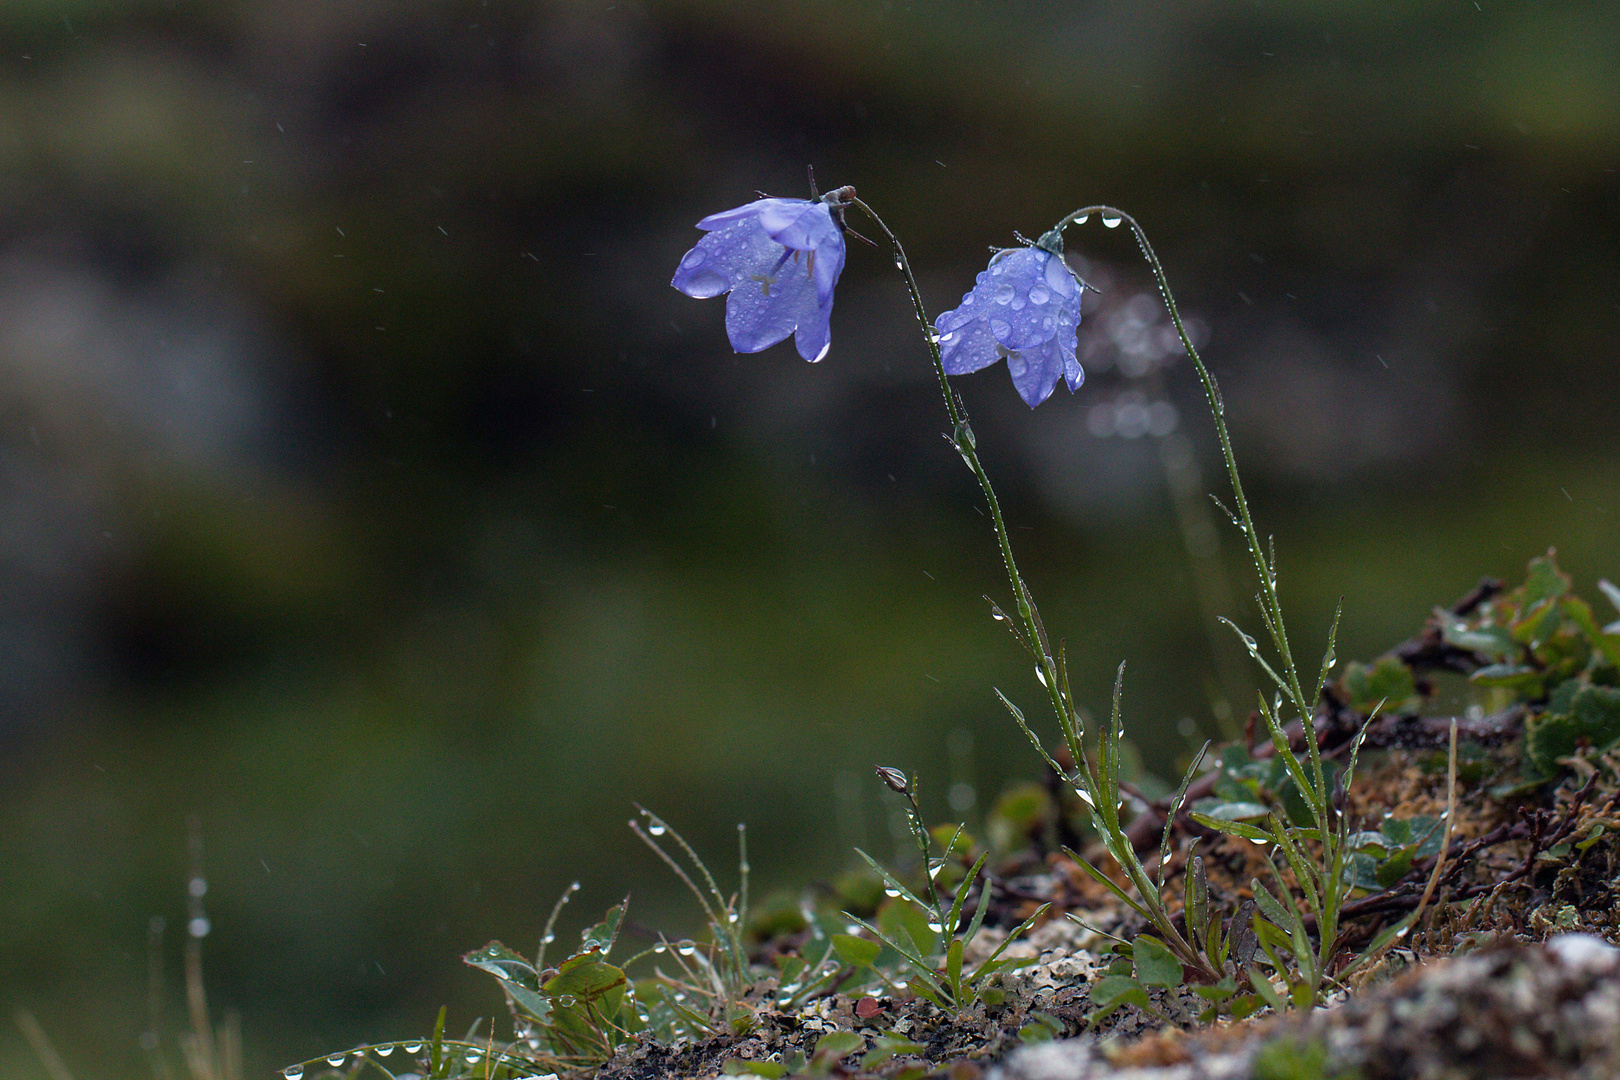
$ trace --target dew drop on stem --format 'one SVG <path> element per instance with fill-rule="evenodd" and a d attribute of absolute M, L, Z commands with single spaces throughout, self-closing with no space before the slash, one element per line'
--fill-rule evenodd
<path fill-rule="evenodd" d="M 292 1065 L 282 1069 L 282 1075 L 288 1080 L 301 1080 L 305 1071 L 303 1065 Z"/>
<path fill-rule="evenodd" d="M 1115 228 L 1119 226 L 1123 220 L 1121 216 L 1113 214 L 1103 213 L 1101 217 L 1102 224 L 1108 228 Z"/>
<path fill-rule="evenodd" d="M 327 1057 L 326 1060 L 329 1065 L 335 1068 L 342 1066 L 347 1058 L 347 1054 L 336 1054 Z"/>
<path fill-rule="evenodd" d="M 373 1048 L 375 1053 L 381 1057 L 388 1057 L 395 1051 L 395 1044 L 384 1044 Z"/>

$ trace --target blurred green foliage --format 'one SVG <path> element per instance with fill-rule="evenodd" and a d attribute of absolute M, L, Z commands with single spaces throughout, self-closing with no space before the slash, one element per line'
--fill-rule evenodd
<path fill-rule="evenodd" d="M 943 425 L 891 266 L 854 244 L 825 363 L 730 355 L 716 321 L 693 318 L 666 283 L 696 219 L 757 189 L 802 196 L 807 163 L 823 184 L 855 183 L 905 239 L 935 309 L 959 297 L 985 253 L 1091 197 L 1123 205 L 1148 224 L 1191 312 L 1204 319 L 1265 525 L 1281 534 L 1290 607 L 1306 621 L 1344 595 L 1343 655 L 1376 655 L 1441 598 L 1549 547 L 1581 581 L 1614 573 L 1620 482 L 1615 458 L 1620 10 L 1609 4 L 1146 6 L 989 4 L 448 2 L 378 5 L 20 0 L 0 12 L 0 453 L 5 470 L 0 835 L 0 986 L 35 1013 L 78 1075 L 146 1075 L 147 920 L 185 910 L 185 817 L 200 813 L 209 846 L 209 980 L 216 1002 L 242 1012 L 247 1072 L 413 1031 L 446 1000 L 460 1017 L 498 1008 L 486 985 L 447 961 L 481 942 L 531 933 L 546 898 L 577 876 L 603 908 L 632 888 L 646 926 L 679 927 L 691 914 L 622 823 L 634 797 L 689 822 L 695 847 L 721 849 L 746 817 L 761 887 L 837 877 L 855 846 L 896 847 L 888 817 L 859 781 L 875 757 L 952 779 L 941 733 L 971 731 L 978 807 L 1035 768 L 988 691 L 1028 677 L 978 601 L 1001 573 Z M 1064 625 L 1077 696 L 1104 703 L 1113 666 L 1129 656 L 1151 767 L 1174 773 L 1182 718 L 1206 726 L 1211 666 L 1187 564 L 1149 447 L 1086 438 L 1085 411 L 1114 387 L 1104 364 L 1085 389 L 1030 416 L 995 375 L 961 383 L 1047 617 Z M 1124 238 L 1091 234 L 1081 255 L 1103 267 L 1135 259 Z M 36 1069 L 22 1040 L 0 1033 L 0 1072 Z"/>

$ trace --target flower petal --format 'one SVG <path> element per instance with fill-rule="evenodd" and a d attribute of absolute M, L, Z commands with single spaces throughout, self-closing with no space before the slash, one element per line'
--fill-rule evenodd
<path fill-rule="evenodd" d="M 723 294 L 735 286 L 739 277 L 738 257 L 742 250 L 742 238 L 752 228 L 748 222 L 740 226 L 733 225 L 721 232 L 710 233 L 684 255 L 671 282 L 672 286 L 686 295 L 696 298 L 710 298 Z"/>
<path fill-rule="evenodd" d="M 754 246 L 762 250 L 764 257 L 752 261 L 750 265 L 759 268 L 731 290 L 728 298 L 726 324 L 731 343 L 738 352 L 758 352 L 784 339 L 804 322 L 824 321 L 831 305 L 820 306 L 814 283 L 804 267 L 811 253 L 791 251 L 775 244 L 756 226 Z"/>
<path fill-rule="evenodd" d="M 795 344 L 798 351 L 805 360 L 815 363 L 823 359 L 830 349 L 830 320 L 831 302 L 823 306 L 819 306 L 810 314 L 800 318 L 795 335 Z"/>
<path fill-rule="evenodd" d="M 940 341 L 941 359 L 946 375 L 968 374 L 994 364 L 1006 354 L 999 346 L 985 320 L 973 319 L 960 324 L 957 328 L 941 334 Z"/>
<path fill-rule="evenodd" d="M 1052 393 L 1060 376 L 1064 374 L 1065 362 L 1061 350 L 1055 341 L 1049 341 L 1035 349 L 1009 353 L 1007 357 L 1008 370 L 1015 388 L 1033 410 Z"/>
<path fill-rule="evenodd" d="M 710 233 L 685 254 L 671 284 L 688 295 L 703 298 L 729 293 L 726 322 L 728 337 L 737 352 L 759 352 L 795 333 L 799 354 L 813 362 L 825 356 L 830 346 L 829 320 L 834 288 L 843 267 L 846 253 L 843 234 L 826 203 L 768 198 L 703 218 L 698 225 Z"/>

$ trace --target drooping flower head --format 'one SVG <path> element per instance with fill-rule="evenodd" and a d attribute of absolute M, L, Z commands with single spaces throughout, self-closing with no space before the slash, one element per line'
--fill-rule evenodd
<path fill-rule="evenodd" d="M 829 320 L 835 285 L 845 262 L 845 239 L 828 200 L 767 198 L 704 218 L 696 225 L 709 233 L 685 254 L 672 281 L 673 288 L 698 299 L 729 293 L 725 326 L 735 351 L 756 353 L 794 334 L 798 353 L 810 362 L 820 361 L 830 349 Z"/>
<path fill-rule="evenodd" d="M 957 308 L 942 313 L 936 320 L 942 362 L 947 375 L 970 374 L 1005 358 L 1014 386 L 1032 409 L 1052 393 L 1060 376 L 1066 378 L 1071 393 L 1083 383 L 1084 372 L 1075 356 L 1076 338 L 1084 286 L 1062 259 L 1061 239 L 1054 230 L 1032 246 L 998 251 Z"/>

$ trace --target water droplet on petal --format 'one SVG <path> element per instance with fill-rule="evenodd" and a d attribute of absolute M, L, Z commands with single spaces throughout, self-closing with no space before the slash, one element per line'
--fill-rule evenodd
<path fill-rule="evenodd" d="M 1050 293 L 1045 287 L 1037 285 L 1030 290 L 1028 296 L 1030 302 L 1038 305 L 1046 303 L 1050 297 Z"/>
<path fill-rule="evenodd" d="M 962 306 L 966 306 L 974 303 L 975 299 L 973 293 L 969 293 L 963 296 Z"/>
<path fill-rule="evenodd" d="M 288 1080 L 301 1080 L 305 1071 L 303 1065 L 292 1065 L 282 1069 L 282 1075 Z"/>
<path fill-rule="evenodd" d="M 695 267 L 700 264 L 705 260 L 706 256 L 701 250 L 694 248 L 687 253 L 683 258 L 681 262 L 681 267 L 689 269 Z"/>
<path fill-rule="evenodd" d="M 813 362 L 818 362 L 825 358 L 830 350 L 830 340 L 825 344 L 824 344 L 818 353 Z"/>
<path fill-rule="evenodd" d="M 989 325 L 993 335 L 997 338 L 998 341 L 1005 339 L 1010 333 L 1010 325 L 1005 320 L 997 319 L 990 319 Z"/>
<path fill-rule="evenodd" d="M 1123 219 L 1118 215 L 1104 213 L 1101 217 L 1102 224 L 1108 228 L 1114 228 L 1120 225 Z"/>
<path fill-rule="evenodd" d="M 993 295 L 994 302 L 1004 305 L 1008 304 L 1014 299 L 1015 291 L 1011 285 L 1006 283 L 1001 283 L 996 289 Z"/>

